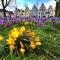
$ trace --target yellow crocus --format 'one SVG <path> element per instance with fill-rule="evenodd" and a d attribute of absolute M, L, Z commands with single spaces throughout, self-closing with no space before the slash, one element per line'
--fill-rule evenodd
<path fill-rule="evenodd" d="M 34 37 L 35 36 L 35 32 L 29 32 L 28 34 L 30 37 Z"/>
<path fill-rule="evenodd" d="M 41 42 L 36 42 L 37 47 L 38 46 L 41 45 Z"/>
<path fill-rule="evenodd" d="M 11 39 L 15 41 L 18 39 L 16 38 L 15 38 L 10 35 L 9 34 L 9 39 Z"/>
<path fill-rule="evenodd" d="M 32 43 L 31 41 L 30 48 L 35 49 L 36 47 L 36 46 L 33 41 Z"/>
<path fill-rule="evenodd" d="M 25 21 L 24 24 L 27 25 L 30 23 L 27 21 Z"/>
<path fill-rule="evenodd" d="M 19 32 L 24 32 L 26 30 L 24 26 L 22 26 L 19 30 Z"/>
<path fill-rule="evenodd" d="M 11 30 L 9 34 L 11 37 L 18 38 L 19 34 L 19 30 L 18 32 L 17 28 L 13 28 L 13 30 Z"/>
<path fill-rule="evenodd" d="M 6 40 L 6 44 L 10 45 L 14 45 L 15 44 L 15 40 L 13 38 L 9 38 Z"/>
<path fill-rule="evenodd" d="M 21 48 L 20 51 L 22 55 L 24 55 L 25 49 Z"/>
<path fill-rule="evenodd" d="M 40 41 L 39 37 L 35 37 L 34 41 L 37 42 L 39 42 Z"/>
<path fill-rule="evenodd" d="M 23 36 L 23 33 L 25 32 L 19 32 L 19 36 Z"/>
<path fill-rule="evenodd" d="M 41 45 L 41 43 L 39 37 L 35 37 L 34 41 L 36 45 Z"/>
<path fill-rule="evenodd" d="M 14 48 L 15 50 L 15 46 L 13 45 L 9 45 L 9 46 L 11 52 Z"/>
<path fill-rule="evenodd" d="M 22 36 L 25 31 L 26 30 L 24 26 L 22 26 L 19 30 L 19 35 Z"/>
<path fill-rule="evenodd" d="M 32 22 L 31 20 L 30 24 L 34 23 Z"/>
<path fill-rule="evenodd" d="M 30 29 L 27 29 L 26 32 L 29 33 L 30 31 Z"/>
<path fill-rule="evenodd" d="M 1 40 L 2 42 L 3 38 L 0 34 L 0 42 Z"/>

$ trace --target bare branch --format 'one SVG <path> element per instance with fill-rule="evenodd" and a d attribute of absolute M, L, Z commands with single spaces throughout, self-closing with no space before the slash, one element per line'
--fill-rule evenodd
<path fill-rule="evenodd" d="M 7 4 L 7 0 L 6 0 L 6 4 Z"/>
<path fill-rule="evenodd" d="M 2 4 L 3 8 L 4 6 L 4 0 L 1 0 Z"/>
<path fill-rule="evenodd" d="M 7 3 L 7 0 L 6 0 L 7 4 L 3 7 L 6 8 L 7 7 L 11 0 L 9 0 Z"/>

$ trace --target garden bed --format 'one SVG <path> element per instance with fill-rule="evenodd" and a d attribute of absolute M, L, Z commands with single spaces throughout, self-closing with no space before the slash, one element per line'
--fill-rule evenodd
<path fill-rule="evenodd" d="M 3 38 L 2 42 L 1 40 L 0 43 L 0 60 L 4 59 L 2 60 L 6 59 L 4 60 L 19 60 L 23 59 L 24 60 L 29 60 L 27 59 L 32 60 L 60 60 L 60 28 L 57 28 L 56 26 L 50 24 L 51 21 L 44 22 L 44 24 L 37 23 L 33 21 L 25 21 L 21 22 L 21 21 L 17 23 L 16 24 L 16 20 L 14 23 L 12 23 L 8 20 L 9 21 L 4 22 L 4 24 L 0 25 L 0 34 Z M 6 40 L 10 37 L 8 36 L 12 37 L 11 36 L 16 37 L 19 35 L 18 31 L 19 32 L 19 27 L 20 29 L 23 25 L 24 27 L 24 29 L 22 29 L 20 32 L 21 33 L 22 30 L 24 31 L 25 31 L 25 32 L 24 32 L 23 36 L 25 37 L 22 38 L 21 36 L 20 41 L 22 39 L 23 40 L 22 43 L 24 41 L 25 42 L 23 45 L 27 48 L 25 45 L 25 44 L 26 43 L 29 48 L 28 47 L 28 51 L 27 49 L 22 51 L 26 52 L 25 53 L 22 57 L 21 53 L 21 49 L 19 54 L 18 55 L 16 51 L 14 52 L 15 53 L 10 55 L 9 50 L 11 49 L 7 49 L 11 47 L 7 46 L 9 47 L 6 47 Z M 38 44 L 41 45 L 35 48 L 34 46 L 32 51 L 31 48 L 30 50 L 31 46 L 29 47 L 31 41 L 30 40 L 28 41 L 24 38 L 28 35 L 24 35 L 27 34 L 25 30 L 25 28 L 28 29 L 29 32 L 29 29 L 32 33 L 33 32 L 32 36 L 35 35 L 35 37 L 39 37 L 40 40 L 37 42 L 42 42 Z M 12 30 L 13 31 L 16 30 L 15 32 L 17 32 L 17 33 L 18 34 L 14 35 L 12 35 Z M 6 25 L 6 23 L 11 23 L 11 27 L 10 25 Z M 40 25 L 40 26 L 37 25 L 41 24 Z M 59 27 L 59 25 L 57 26 Z M 29 34 L 31 34 L 30 32 Z M 14 32 L 13 33 L 14 34 Z"/>

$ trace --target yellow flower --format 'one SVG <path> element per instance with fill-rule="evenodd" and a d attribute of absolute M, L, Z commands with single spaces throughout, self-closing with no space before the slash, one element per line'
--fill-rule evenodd
<path fill-rule="evenodd" d="M 30 47 L 33 49 L 37 48 L 35 47 L 37 46 L 33 43 L 35 42 L 31 42 Z"/>
<path fill-rule="evenodd" d="M 14 29 L 10 31 L 9 34 L 11 37 L 18 38 L 19 34 L 19 30 L 18 32 L 17 28 L 12 28 Z"/>
<path fill-rule="evenodd" d="M 10 45 L 9 46 L 11 52 L 15 47 L 15 39 L 11 37 L 10 37 L 6 40 L 6 44 Z"/>
<path fill-rule="evenodd" d="M 29 23 L 32 24 L 32 21 Z"/>
<path fill-rule="evenodd" d="M 0 34 L 0 42 L 1 40 L 2 42 L 3 38 Z"/>
<path fill-rule="evenodd" d="M 21 48 L 24 48 L 24 46 L 22 42 L 20 42 Z"/>
<path fill-rule="evenodd" d="M 21 48 L 20 51 L 22 55 L 24 55 L 25 49 Z"/>
<path fill-rule="evenodd" d="M 29 33 L 30 31 L 30 29 L 27 29 L 26 32 Z"/>
<path fill-rule="evenodd" d="M 36 45 L 41 45 L 41 42 L 36 42 Z"/>
<path fill-rule="evenodd" d="M 39 37 L 37 37 L 34 39 L 35 45 L 41 45 L 41 43 Z"/>
<path fill-rule="evenodd" d="M 16 47 L 14 45 L 9 45 L 10 51 L 11 51 Z"/>
<path fill-rule="evenodd" d="M 39 37 L 35 37 L 34 41 L 37 42 L 39 42 L 40 41 Z"/>
<path fill-rule="evenodd" d="M 14 45 L 15 44 L 15 40 L 12 38 L 8 38 L 6 42 L 6 44 L 10 45 Z"/>
<path fill-rule="evenodd" d="M 27 25 L 30 23 L 27 21 L 25 21 L 24 24 Z"/>
<path fill-rule="evenodd" d="M 11 39 L 15 41 L 17 40 L 17 39 L 9 35 L 9 39 Z"/>
<path fill-rule="evenodd" d="M 22 26 L 19 30 L 19 34 L 20 36 L 23 35 L 23 34 L 25 31 L 26 30 L 24 26 Z"/>
<path fill-rule="evenodd" d="M 19 30 L 19 32 L 24 32 L 25 31 L 25 27 L 23 25 Z"/>
<path fill-rule="evenodd" d="M 35 32 L 29 32 L 28 34 L 30 37 L 34 37 L 35 36 Z"/>
<path fill-rule="evenodd" d="M 19 32 L 19 35 L 22 36 L 23 36 L 23 32 Z"/>

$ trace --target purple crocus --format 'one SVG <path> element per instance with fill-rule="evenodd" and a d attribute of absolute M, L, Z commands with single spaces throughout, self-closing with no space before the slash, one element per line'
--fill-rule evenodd
<path fill-rule="evenodd" d="M 5 24 L 4 26 L 8 28 L 12 27 L 11 26 L 11 24 Z"/>
<path fill-rule="evenodd" d="M 40 23 L 39 22 L 38 27 L 44 27 L 44 23 Z"/>
<path fill-rule="evenodd" d="M 0 20 L 0 24 L 3 25 L 4 24 L 4 20 Z"/>
<path fill-rule="evenodd" d="M 14 24 L 18 22 L 18 20 L 11 20 L 12 24 L 13 22 Z"/>
<path fill-rule="evenodd" d="M 60 20 L 60 17 L 52 17 L 47 20 Z"/>

